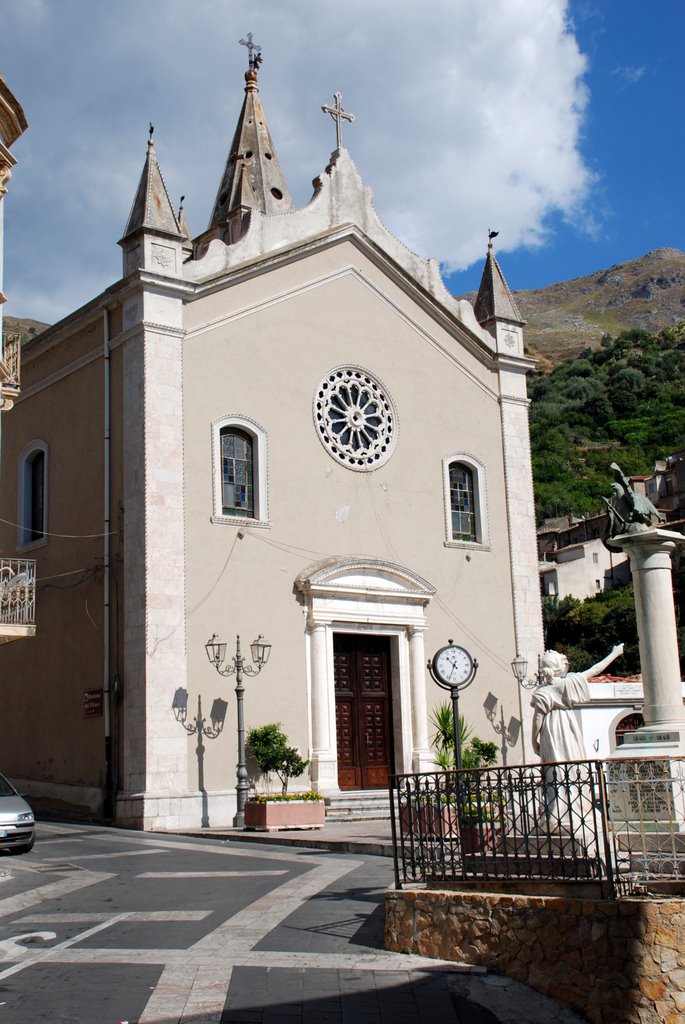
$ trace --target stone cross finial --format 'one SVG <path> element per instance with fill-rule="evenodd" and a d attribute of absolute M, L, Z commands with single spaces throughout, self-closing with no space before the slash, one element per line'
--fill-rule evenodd
<path fill-rule="evenodd" d="M 247 39 L 241 39 L 238 43 L 247 47 L 249 55 L 249 67 L 252 71 L 261 61 L 261 46 L 253 41 L 253 33 L 249 32 L 247 35 Z"/>
<path fill-rule="evenodd" d="M 355 115 L 344 111 L 342 107 L 341 98 L 341 93 L 338 92 L 334 94 L 335 107 L 331 107 L 326 105 L 321 106 L 322 112 L 329 113 L 336 123 L 336 149 L 342 149 L 342 121 L 345 120 L 352 123 L 355 119 Z"/>

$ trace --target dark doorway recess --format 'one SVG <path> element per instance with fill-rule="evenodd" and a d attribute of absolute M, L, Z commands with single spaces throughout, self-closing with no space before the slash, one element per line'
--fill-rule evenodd
<path fill-rule="evenodd" d="M 387 786 L 392 767 L 392 725 L 390 671 L 390 641 L 388 637 L 353 634 L 334 634 L 334 647 L 338 780 L 341 789 L 375 789 Z"/>

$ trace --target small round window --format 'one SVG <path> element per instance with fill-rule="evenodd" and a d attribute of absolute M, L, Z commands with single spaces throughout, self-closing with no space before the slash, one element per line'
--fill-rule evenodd
<path fill-rule="evenodd" d="M 329 372 L 321 381 L 316 391 L 314 401 L 314 417 L 319 439 L 332 457 L 350 469 L 362 471 L 373 470 L 389 459 L 395 447 L 398 426 L 396 413 L 391 399 L 381 382 L 366 371 L 357 367 L 339 367 Z"/>

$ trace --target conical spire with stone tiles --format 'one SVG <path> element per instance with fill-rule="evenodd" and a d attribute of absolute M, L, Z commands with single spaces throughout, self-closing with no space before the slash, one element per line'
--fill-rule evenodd
<path fill-rule="evenodd" d="M 263 108 L 259 99 L 257 86 L 258 70 L 261 59 L 259 52 L 255 57 L 250 50 L 250 66 L 245 75 L 245 98 L 207 230 L 226 225 L 237 208 L 255 208 L 266 214 L 277 214 L 292 210 L 292 200 L 271 138 Z"/>
<path fill-rule="evenodd" d="M 494 254 L 492 240 L 488 244 L 488 251 L 477 298 L 473 308 L 478 322 L 482 325 L 494 319 L 505 320 L 520 324 L 525 323 L 519 311 L 496 258 Z"/>
<path fill-rule="evenodd" d="M 146 160 L 122 241 L 138 231 L 142 230 L 169 236 L 181 237 L 181 230 L 157 161 L 151 126 Z"/>

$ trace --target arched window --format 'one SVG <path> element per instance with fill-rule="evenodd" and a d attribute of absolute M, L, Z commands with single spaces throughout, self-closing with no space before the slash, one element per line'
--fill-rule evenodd
<path fill-rule="evenodd" d="M 473 474 L 467 466 L 461 463 L 454 462 L 449 465 L 449 478 L 452 540 L 476 542 L 475 504 Z"/>
<path fill-rule="evenodd" d="M 488 537 L 485 494 L 485 474 L 483 465 L 474 457 L 462 452 L 455 452 L 443 459 L 443 478 L 444 488 L 446 545 L 477 545 L 488 546 Z"/>
<path fill-rule="evenodd" d="M 633 712 L 620 720 L 617 724 L 615 730 L 615 735 L 616 747 L 621 747 L 624 743 L 627 735 L 644 726 L 645 722 L 642 714 L 638 712 Z"/>
<path fill-rule="evenodd" d="M 47 486 L 48 450 L 46 442 L 33 440 L 26 446 L 19 459 L 18 504 L 18 529 L 17 546 L 23 546 L 47 539 Z"/>
<path fill-rule="evenodd" d="M 254 484 L 253 441 L 249 434 L 242 430 L 232 427 L 224 427 L 220 432 L 221 457 L 222 515 L 254 518 Z"/>
<path fill-rule="evenodd" d="M 235 415 L 223 417 L 212 424 L 213 452 L 213 512 L 212 521 L 234 524 L 241 522 L 247 525 L 263 526 L 268 525 L 267 486 L 267 439 L 265 431 L 255 422 L 245 417 Z"/>

